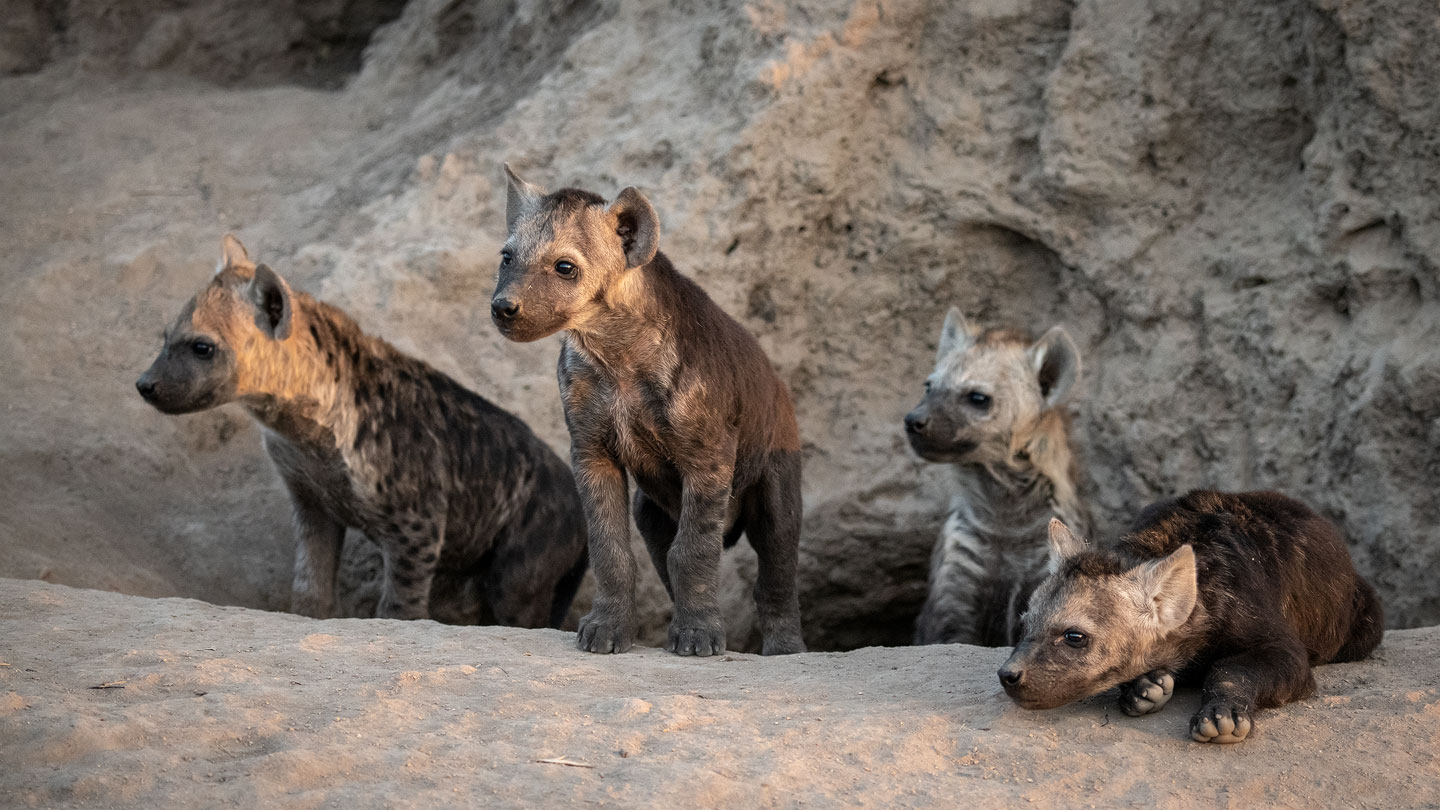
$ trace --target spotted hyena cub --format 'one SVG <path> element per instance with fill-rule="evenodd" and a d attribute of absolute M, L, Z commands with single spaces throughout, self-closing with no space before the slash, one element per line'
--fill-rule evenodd
<path fill-rule="evenodd" d="M 1379 644 L 1383 630 L 1383 614 L 1372 587 L 1355 573 L 1348 551 L 1334 526 L 1302 503 L 1274 492 L 1225 493 L 1197 491 L 1149 506 L 1111 549 L 1090 549 L 1057 520 L 1050 525 L 1050 575 L 1035 591 L 1024 619 L 1025 635 L 998 674 L 1005 691 L 1023 708 L 1049 709 L 1120 685 L 1120 709 L 1133 716 L 1159 711 L 1169 700 L 1176 682 L 1199 682 L 1203 703 L 1189 724 L 1196 741 L 1226 743 L 1242 741 L 1253 728 L 1252 712 L 1278 706 L 1313 693 L 1312 665 L 1363 659 Z"/>
<path fill-rule="evenodd" d="M 1077 496 L 1075 467 L 1068 436 L 1068 417 L 1063 406 L 1080 373 L 1080 357 L 1074 342 L 1061 327 L 1053 327 L 1037 341 L 1018 329 L 975 329 L 952 307 L 941 330 L 935 368 L 926 381 L 924 398 L 903 420 L 913 451 L 928 461 L 949 464 L 955 472 L 957 485 L 950 512 L 932 553 L 927 598 L 916 624 L 915 643 L 964 643 L 1008 647 L 1019 638 L 1019 616 L 1034 585 L 1043 577 L 1046 557 L 1046 525 L 1056 516 L 1086 532 L 1090 516 Z"/>
<path fill-rule="evenodd" d="M 567 466 L 524 423 L 429 366 L 364 333 L 346 313 L 294 290 L 267 265 L 254 265 L 238 240 L 226 235 L 219 270 L 165 331 L 162 352 L 136 384 L 145 400 L 166 414 L 184 414 L 238 401 L 261 424 L 264 445 L 292 495 L 298 544 L 292 596 L 293 611 L 320 618 L 334 615 L 336 574 L 345 527 L 360 529 L 381 548 L 385 571 L 377 616 L 388 618 L 428 618 L 435 579 L 474 579 L 488 611 L 474 621 L 532 627 L 560 625 L 586 567 L 586 540 L 579 497 Z"/>
<path fill-rule="evenodd" d="M 491 316 L 500 332 L 513 341 L 532 341 L 563 330 L 558 377 L 572 444 L 572 463 L 586 512 L 597 591 L 593 609 L 581 622 L 577 646 L 595 653 L 621 652 L 634 640 L 636 564 L 629 544 L 628 479 L 635 479 L 634 516 L 656 569 L 676 604 L 665 647 L 681 655 L 711 655 L 725 651 L 726 641 L 718 597 L 721 552 L 744 533 L 756 551 L 760 568 L 754 592 L 765 654 L 803 652 L 795 572 L 801 524 L 799 436 L 790 395 L 755 339 L 658 251 L 659 219 L 639 190 L 627 187 L 612 204 L 589 192 L 566 188 L 549 194 L 515 176 L 508 168 L 507 236 Z"/>

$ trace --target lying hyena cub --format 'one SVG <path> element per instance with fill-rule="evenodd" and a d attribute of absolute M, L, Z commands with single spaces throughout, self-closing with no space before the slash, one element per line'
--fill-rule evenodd
<path fill-rule="evenodd" d="M 146 401 L 168 414 L 190 413 L 238 400 L 262 426 L 264 444 L 292 495 L 298 542 L 291 607 L 298 613 L 324 618 L 334 614 L 336 573 L 345 527 L 360 529 L 381 547 L 385 572 L 377 616 L 389 618 L 428 618 L 434 578 L 475 578 L 490 612 L 477 621 L 532 627 L 560 625 L 586 567 L 585 531 L 577 492 L 567 466 L 524 423 L 429 366 L 362 332 L 346 313 L 292 289 L 266 265 L 253 265 L 239 241 L 226 235 L 220 269 L 165 332 L 162 352 L 136 384 Z"/>
<path fill-rule="evenodd" d="M 915 644 L 950 643 L 1008 646 L 1019 640 L 1019 616 L 1034 585 L 1043 577 L 1046 557 L 1046 525 L 1055 516 L 1087 532 L 1089 515 L 1077 496 L 1075 467 L 1068 438 L 1068 418 L 1063 406 L 1080 372 L 1080 354 L 1068 334 L 1058 325 L 1037 340 L 1015 329 L 974 330 L 954 307 L 948 313 L 941 331 L 935 369 L 926 380 L 924 398 L 905 418 L 906 433 L 915 452 L 928 461 L 952 464 L 958 485 L 948 517 L 932 553 L 927 598 L 916 623 Z"/>
<path fill-rule="evenodd" d="M 491 315 L 500 332 L 513 341 L 532 341 L 564 329 L 558 377 L 572 444 L 572 461 L 586 513 L 597 588 L 593 610 L 581 621 L 577 647 L 596 653 L 622 652 L 634 643 L 636 563 L 630 550 L 626 475 L 635 478 L 634 516 L 654 563 L 676 606 L 665 647 L 672 652 L 705 656 L 724 652 L 726 641 L 718 597 L 720 553 L 744 532 L 757 552 L 760 573 L 754 590 L 765 655 L 804 651 L 795 579 L 801 519 L 799 437 L 791 399 L 756 340 L 658 252 L 659 222 L 653 207 L 637 189 L 627 187 L 610 206 L 598 195 L 570 188 L 547 194 L 507 170 L 507 235 Z"/>
<path fill-rule="evenodd" d="M 1189 723 L 1195 741 L 1235 743 L 1249 735 L 1254 710 L 1278 706 L 1313 693 L 1312 665 L 1363 659 L 1381 642 L 1383 615 L 1372 587 L 1355 573 L 1346 547 L 1333 525 L 1302 503 L 1274 492 L 1225 493 L 1197 491 L 1149 506 L 1111 550 L 1090 550 L 1057 520 L 1050 526 L 1051 574 L 1035 592 L 1024 620 L 1026 635 L 998 673 L 1006 692 L 1021 706 L 1034 709 L 1050 708 L 1121 685 L 1120 707 L 1132 717 L 1160 710 L 1170 698 L 1176 681 L 1196 680 L 1202 684 L 1202 706 Z"/>

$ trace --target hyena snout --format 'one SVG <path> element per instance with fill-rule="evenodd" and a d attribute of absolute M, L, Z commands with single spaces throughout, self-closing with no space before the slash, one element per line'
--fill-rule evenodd
<path fill-rule="evenodd" d="M 1008 692 L 1022 685 L 1025 677 L 1024 670 L 1007 664 L 999 669 L 997 673 L 999 679 L 1002 685 Z"/>
<path fill-rule="evenodd" d="M 929 423 L 929 415 L 918 408 L 908 413 L 904 418 L 904 425 L 907 433 L 913 435 L 922 435 Z"/>
<path fill-rule="evenodd" d="M 135 382 L 137 391 L 147 403 L 153 404 L 156 396 L 156 384 L 154 380 L 146 378 L 148 376 L 143 376 Z"/>
<path fill-rule="evenodd" d="M 518 301 L 505 297 L 492 299 L 491 308 L 492 319 L 498 324 L 509 322 L 518 317 L 521 311 L 521 305 Z"/>

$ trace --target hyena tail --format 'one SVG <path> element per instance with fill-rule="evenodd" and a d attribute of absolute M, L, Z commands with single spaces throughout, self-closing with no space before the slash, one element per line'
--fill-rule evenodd
<path fill-rule="evenodd" d="M 1379 644 L 1382 638 L 1384 625 L 1383 610 L 1372 586 L 1357 574 L 1353 602 L 1351 628 L 1349 638 L 1332 659 L 1332 662 L 1358 661 L 1368 656 Z"/>
<path fill-rule="evenodd" d="M 568 614 L 575 595 L 588 569 L 588 546 L 582 548 L 582 553 L 573 567 L 560 578 L 555 588 L 549 623 L 550 628 L 561 628 Z"/>

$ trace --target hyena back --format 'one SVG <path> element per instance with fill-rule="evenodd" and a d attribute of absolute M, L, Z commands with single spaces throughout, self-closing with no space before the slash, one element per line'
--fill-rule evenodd
<path fill-rule="evenodd" d="M 345 527 L 361 530 L 381 548 L 385 571 L 378 617 L 428 618 L 434 577 L 475 578 L 489 611 L 475 620 L 530 627 L 560 625 L 586 567 L 585 531 L 578 495 L 567 466 L 522 422 L 428 365 L 363 332 L 347 314 L 292 288 L 267 265 L 254 265 L 237 239 L 226 235 L 220 269 L 166 330 L 162 352 L 136 384 L 145 401 L 168 414 L 189 413 L 236 401 L 261 424 L 264 445 L 291 494 L 298 541 L 292 595 L 293 611 L 321 618 L 334 614 L 336 574 Z"/>
<path fill-rule="evenodd" d="M 998 674 L 1004 689 L 1025 708 L 1051 708 L 1120 685 L 1120 709 L 1133 716 L 1158 711 L 1169 701 L 1176 683 L 1199 682 L 1203 705 L 1189 723 L 1194 740 L 1229 744 L 1243 740 L 1253 728 L 1252 712 L 1302 698 L 1314 692 L 1312 665 L 1363 659 L 1380 643 L 1383 632 L 1383 612 L 1371 586 L 1355 572 L 1347 549 L 1335 526 L 1302 503 L 1275 492 L 1226 493 L 1198 491 L 1148 507 L 1111 549 L 1089 549 L 1057 520 L 1050 528 L 1050 574 L 1034 592 L 1024 620 L 1026 634 Z"/>
<path fill-rule="evenodd" d="M 508 168 L 507 235 L 491 315 L 499 331 L 513 341 L 531 341 L 564 330 L 558 373 L 572 445 L 572 462 L 587 516 L 597 589 L 593 610 L 582 620 L 577 645 L 588 652 L 621 652 L 634 642 L 636 563 L 629 548 L 628 479 L 637 483 L 632 510 L 653 562 L 676 606 L 665 644 L 672 652 L 705 656 L 722 652 L 726 643 L 718 596 L 721 551 L 744 533 L 757 553 L 760 570 L 754 592 L 765 654 L 804 651 L 795 578 L 801 522 L 799 437 L 791 398 L 756 340 L 658 252 L 659 219 L 640 191 L 627 187 L 611 205 L 595 194 L 570 188 L 548 194 L 516 177 Z"/>
<path fill-rule="evenodd" d="M 971 327 L 957 309 L 951 308 L 941 330 L 935 368 L 926 381 L 924 398 L 905 418 L 906 434 L 915 452 L 928 461 L 951 464 L 958 485 L 949 514 L 932 553 L 926 601 L 916 623 L 915 644 L 950 643 L 1009 646 L 1019 639 L 1019 616 L 1034 585 L 1043 577 L 1046 557 L 1046 525 L 1056 516 L 1086 532 L 1090 518 L 1076 491 L 1077 478 L 1064 405 L 1081 369 L 1078 350 L 1064 329 L 1055 326 L 1037 341 L 1020 330 L 1006 328 L 979 330 Z"/>

